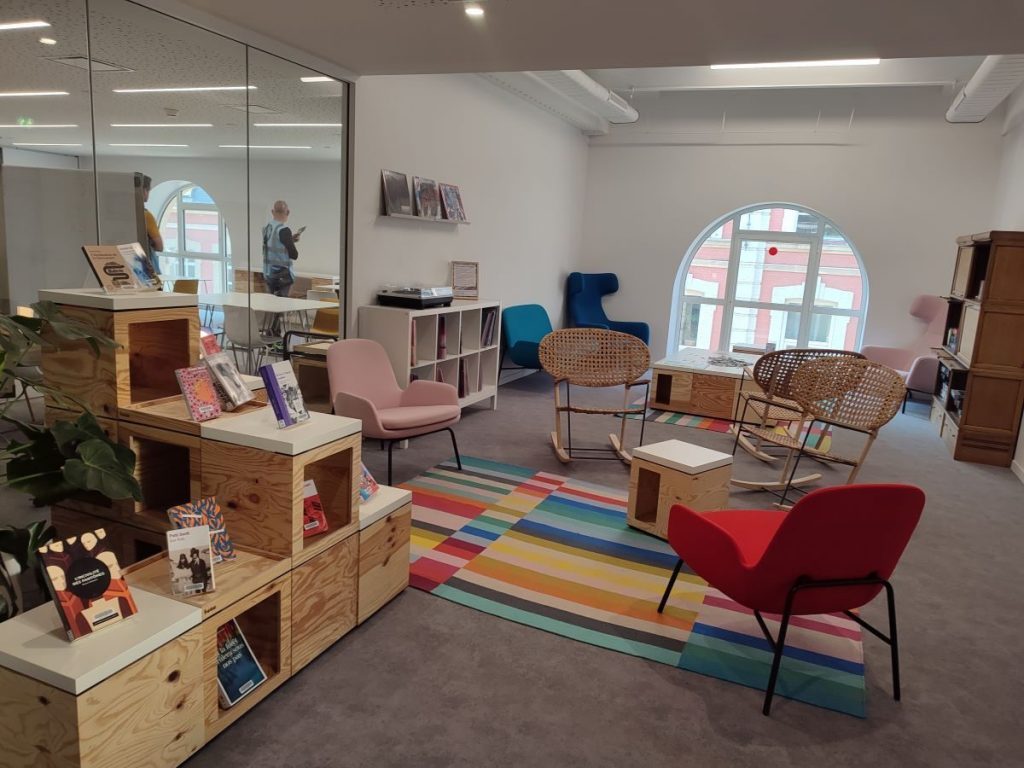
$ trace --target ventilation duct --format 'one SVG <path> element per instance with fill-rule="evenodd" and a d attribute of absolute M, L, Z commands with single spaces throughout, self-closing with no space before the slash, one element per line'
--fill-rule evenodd
<path fill-rule="evenodd" d="M 975 73 L 956 97 L 946 114 L 947 121 L 955 123 L 978 123 L 987 118 L 1003 100 L 1013 92 L 1024 80 L 1024 55 L 993 55 L 985 58 Z"/>
<path fill-rule="evenodd" d="M 618 95 L 610 91 L 580 70 L 557 70 L 538 72 L 489 73 L 481 75 L 506 90 L 561 118 L 588 134 L 608 134 L 609 123 L 632 123 L 639 119 L 637 111 Z"/>

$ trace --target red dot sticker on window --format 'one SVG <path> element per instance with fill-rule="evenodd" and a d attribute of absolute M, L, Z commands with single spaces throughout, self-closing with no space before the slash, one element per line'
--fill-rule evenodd
<path fill-rule="evenodd" d="M 768 254 L 772 256 L 774 256 L 778 254 L 778 248 L 774 246 L 771 246 L 768 250 Z"/>

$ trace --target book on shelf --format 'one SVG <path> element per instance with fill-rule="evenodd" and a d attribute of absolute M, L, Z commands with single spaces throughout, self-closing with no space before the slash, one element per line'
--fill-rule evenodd
<path fill-rule="evenodd" d="M 286 360 L 270 364 L 266 364 L 260 367 L 259 372 L 266 386 L 267 396 L 276 416 L 279 428 L 284 428 L 307 421 L 311 417 L 304 405 L 302 394 L 290 362 Z"/>
<path fill-rule="evenodd" d="M 213 592 L 215 588 L 213 557 L 213 547 L 211 543 L 211 534 L 209 526 L 204 524 L 192 527 L 173 529 L 166 532 L 167 550 L 171 581 L 171 590 L 174 595 L 189 596 Z"/>
<path fill-rule="evenodd" d="M 89 245 L 81 247 L 90 267 L 105 293 L 109 294 L 126 292 L 155 291 L 161 289 L 161 283 L 155 266 L 152 259 L 138 242 L 112 246 L 98 245 Z"/>
<path fill-rule="evenodd" d="M 487 347 L 493 344 L 494 333 L 497 317 L 497 308 L 486 308 L 484 311 L 484 317 L 481 332 L 481 347 Z"/>
<path fill-rule="evenodd" d="M 220 705 L 223 709 L 228 709 L 265 682 L 267 677 L 235 618 L 217 628 L 217 673 Z"/>
<path fill-rule="evenodd" d="M 73 537 L 52 541 L 37 551 L 45 582 L 52 597 L 68 639 L 74 640 L 90 634 L 99 629 L 115 624 L 137 612 L 137 607 L 122 573 L 116 556 L 110 546 L 105 529 L 101 528 Z"/>
<path fill-rule="evenodd" d="M 446 319 L 444 315 L 438 315 L 438 332 L 437 355 L 437 360 L 444 360 L 447 356 L 447 344 L 446 323 Z"/>
<path fill-rule="evenodd" d="M 468 396 L 469 392 L 469 388 L 467 367 L 464 359 L 459 359 L 458 380 L 458 394 L 459 398 Z"/>
<path fill-rule="evenodd" d="M 188 368 L 176 369 L 175 374 L 187 405 L 192 419 L 198 422 L 209 420 L 220 416 L 221 412 L 220 399 L 218 395 L 209 369 L 203 365 Z"/>
<path fill-rule="evenodd" d="M 328 524 L 321 498 L 315 484 L 314 479 L 304 480 L 303 491 L 303 536 L 307 537 L 321 534 L 328 531 Z"/>
<path fill-rule="evenodd" d="M 220 344 L 218 343 L 216 335 L 206 332 L 201 333 L 200 343 L 203 356 L 216 354 L 222 352 Z"/>
<path fill-rule="evenodd" d="M 220 398 L 223 410 L 232 411 L 245 403 L 252 401 L 256 396 L 244 381 L 232 357 L 229 353 L 221 351 L 206 355 L 203 360 L 204 365 L 209 369 Z"/>
<path fill-rule="evenodd" d="M 442 368 L 439 364 L 436 368 L 436 372 L 435 376 L 437 382 L 446 383 Z"/>
<path fill-rule="evenodd" d="M 379 490 L 379 486 L 368 469 L 365 464 L 361 463 L 361 476 L 359 493 L 362 502 L 368 502 Z"/>
<path fill-rule="evenodd" d="M 414 367 L 418 364 L 417 345 L 417 329 L 415 319 L 412 319 L 410 325 L 411 329 L 410 336 L 411 334 L 410 345 L 410 366 Z"/>
<path fill-rule="evenodd" d="M 208 525 L 213 555 L 213 564 L 236 558 L 232 542 L 226 530 L 223 513 L 214 497 L 207 497 L 195 502 L 190 502 L 172 507 L 167 510 L 170 523 L 176 529 Z"/>

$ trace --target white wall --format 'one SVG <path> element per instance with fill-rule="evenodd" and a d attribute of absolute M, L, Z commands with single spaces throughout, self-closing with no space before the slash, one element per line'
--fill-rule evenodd
<path fill-rule="evenodd" d="M 1011 96 L 1007 106 L 1002 145 L 1002 153 L 992 229 L 1024 230 L 1024 85 Z M 1013 467 L 1014 472 L 1024 483 L 1024 419 L 1022 422 Z"/>
<path fill-rule="evenodd" d="M 356 117 L 353 208 L 353 321 L 357 306 L 373 302 L 376 290 L 387 284 L 447 284 L 450 260 L 479 261 L 482 298 L 500 300 L 503 304 L 538 303 L 546 307 L 556 327 L 561 318 L 565 276 L 574 269 L 578 259 L 586 177 L 587 143 L 577 130 L 473 75 L 362 77 L 356 85 Z M 459 185 L 470 225 L 461 227 L 380 217 L 382 168 Z"/>
<path fill-rule="evenodd" d="M 950 125 L 942 118 L 953 95 L 938 89 L 872 89 L 765 91 L 722 93 L 664 93 L 658 98 L 638 98 L 635 104 L 642 116 L 638 124 L 613 127 L 610 135 L 591 139 L 581 270 L 618 272 L 620 292 L 605 301 L 610 316 L 624 320 L 644 320 L 652 325 L 652 353 L 658 357 L 666 348 L 672 293 L 677 270 L 688 247 L 706 225 L 737 208 L 759 202 L 789 201 L 814 208 L 835 221 L 863 255 L 870 283 L 870 304 L 864 339 L 865 344 L 898 344 L 914 337 L 918 330 L 906 312 L 916 294 L 948 292 L 955 256 L 954 236 L 989 229 L 999 154 L 998 119 L 975 125 Z M 855 113 L 852 129 L 847 130 L 852 109 Z M 724 112 L 727 132 L 721 132 Z"/>

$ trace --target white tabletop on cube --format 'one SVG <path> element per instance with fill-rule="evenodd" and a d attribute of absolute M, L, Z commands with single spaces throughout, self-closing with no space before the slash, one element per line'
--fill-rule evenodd
<path fill-rule="evenodd" d="M 361 503 L 359 511 L 359 529 L 361 530 L 386 517 L 412 500 L 412 492 L 392 487 L 381 485 L 378 491 L 370 500 Z"/>
<path fill-rule="evenodd" d="M 758 355 L 730 352 L 715 352 L 691 347 L 687 347 L 654 363 L 652 367 L 667 369 L 712 374 L 722 376 L 740 378 L 745 366 L 753 364 L 759 359 Z M 716 358 L 740 361 L 743 365 L 720 365 L 711 361 Z"/>
<path fill-rule="evenodd" d="M 281 454 L 294 456 L 360 432 L 361 421 L 312 411 L 309 420 L 286 428 L 279 428 L 272 407 L 268 406 L 243 414 L 201 422 L 200 435 L 204 438 Z"/>
<path fill-rule="evenodd" d="M 320 309 L 330 308 L 337 305 L 333 303 L 300 298 L 282 297 L 265 293 L 248 293 L 236 291 L 231 292 L 203 294 L 198 297 L 199 303 L 210 306 L 249 308 L 253 310 L 278 314 L 301 311 L 312 311 Z"/>
<path fill-rule="evenodd" d="M 0 665 L 31 678 L 72 694 L 78 695 L 111 676 L 197 625 L 203 620 L 200 608 L 133 587 L 131 591 L 138 609 L 135 615 L 72 642 L 68 640 L 55 605 L 51 602 L 24 613 L 0 624 Z"/>
<path fill-rule="evenodd" d="M 77 289 L 39 289 L 38 294 L 39 300 L 52 302 L 63 305 L 119 311 L 197 306 L 198 298 L 193 294 L 175 293 L 156 290 L 150 291 L 123 292 L 108 294 L 101 288 L 81 288 Z"/>
<path fill-rule="evenodd" d="M 683 472 L 683 473 L 693 475 L 733 464 L 733 455 L 677 440 L 669 440 L 635 448 L 632 452 L 633 457 Z"/>

